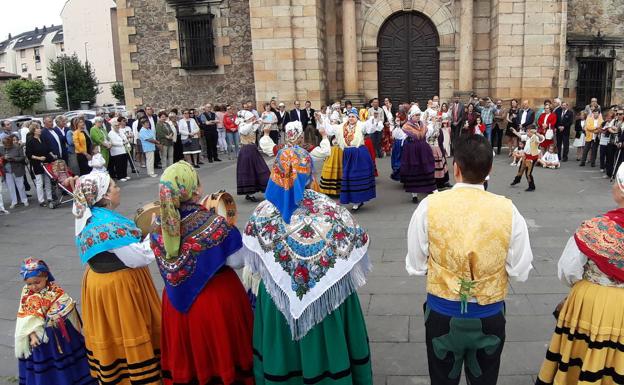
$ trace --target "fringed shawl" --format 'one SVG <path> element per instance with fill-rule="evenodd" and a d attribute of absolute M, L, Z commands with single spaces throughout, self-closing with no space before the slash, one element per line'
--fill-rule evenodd
<path fill-rule="evenodd" d="M 324 195 L 307 189 L 299 206 L 292 214 L 290 224 L 286 223 L 275 206 L 269 201 L 262 202 L 255 210 L 245 228 L 243 242 L 247 250 L 246 265 L 255 273 L 259 273 L 269 294 L 288 322 L 294 341 L 303 338 L 309 330 L 342 304 L 344 300 L 366 282 L 366 277 L 371 268 L 367 252 L 369 244 L 368 234 L 356 222 L 348 211 Z"/>
<path fill-rule="evenodd" d="M 624 282 L 624 209 L 620 208 L 608 212 L 604 215 L 593 218 L 582 223 L 574 236 L 575 240 L 580 251 L 596 264 L 603 273 L 616 280 Z"/>

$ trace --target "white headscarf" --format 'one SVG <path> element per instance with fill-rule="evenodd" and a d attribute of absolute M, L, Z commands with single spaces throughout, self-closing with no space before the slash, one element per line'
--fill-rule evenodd
<path fill-rule="evenodd" d="M 419 105 L 414 104 L 410 109 L 408 113 L 408 119 L 409 119 L 413 118 L 411 117 L 417 114 L 422 115 L 422 112 L 418 106 Z"/>
<path fill-rule="evenodd" d="M 296 142 L 303 134 L 303 129 L 302 125 L 300 121 L 293 121 L 286 124 L 285 129 L 285 135 L 287 143 L 292 144 L 296 143 Z"/>
<path fill-rule="evenodd" d="M 110 184 L 110 176 L 106 173 L 90 173 L 79 178 L 74 189 L 74 202 L 72 212 L 75 217 L 75 235 L 79 235 L 85 227 L 89 218 L 92 216 L 91 209 L 96 203 L 100 201 L 107 192 Z"/>

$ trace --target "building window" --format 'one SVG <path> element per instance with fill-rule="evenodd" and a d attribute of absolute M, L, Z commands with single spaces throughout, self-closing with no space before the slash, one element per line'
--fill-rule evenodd
<path fill-rule="evenodd" d="M 38 76 L 35 78 L 39 81 L 42 81 L 43 80 L 42 76 Z"/>
<path fill-rule="evenodd" d="M 65 51 L 64 44 L 65 43 L 60 43 L 60 51 L 63 52 Z"/>
<path fill-rule="evenodd" d="M 35 48 L 34 51 L 34 55 L 35 63 L 40 63 L 41 61 L 40 54 L 40 50 L 39 48 Z"/>
<path fill-rule="evenodd" d="M 613 60 L 602 58 L 578 58 L 577 98 L 577 107 L 581 108 L 590 103 L 591 98 L 597 98 L 598 103 L 602 106 L 609 106 L 611 102 L 611 96 L 613 77 Z"/>
<path fill-rule="evenodd" d="M 215 52 L 212 22 L 214 15 L 209 13 L 208 14 L 194 15 L 187 16 L 177 15 L 179 36 L 179 44 L 181 67 L 188 70 L 199 69 L 212 69 L 217 67 L 215 63 Z"/>
<path fill-rule="evenodd" d="M 20 50 L 20 58 L 25 58 L 26 56 L 26 50 Z"/>
<path fill-rule="evenodd" d="M 25 63 L 23 63 L 22 66 L 22 72 L 27 72 L 28 70 L 27 64 Z"/>

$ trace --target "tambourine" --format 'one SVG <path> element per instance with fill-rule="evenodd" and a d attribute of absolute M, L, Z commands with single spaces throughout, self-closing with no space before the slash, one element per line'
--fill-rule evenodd
<path fill-rule="evenodd" d="M 225 218 L 227 223 L 231 226 L 235 226 L 237 221 L 237 208 L 234 199 L 230 194 L 223 190 L 206 196 L 201 200 L 200 204 L 206 208 Z"/>
<path fill-rule="evenodd" d="M 153 214 L 160 215 L 160 201 L 155 201 L 146 204 L 137 210 L 134 219 L 135 224 L 141 229 L 143 237 L 150 233 L 151 229 L 152 218 Z"/>

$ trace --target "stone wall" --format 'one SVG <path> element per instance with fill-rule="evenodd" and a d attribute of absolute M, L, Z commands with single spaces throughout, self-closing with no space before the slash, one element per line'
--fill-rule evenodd
<path fill-rule="evenodd" d="M 565 96 L 569 98 L 573 103 L 577 105 L 578 57 L 586 57 L 607 58 L 613 61 L 611 104 L 624 104 L 624 0 L 599 0 L 593 1 L 569 0 L 567 22 L 568 45 L 566 55 L 566 70 L 563 84 Z M 584 101 L 578 101 L 578 104 L 584 104 Z"/>
<path fill-rule="evenodd" d="M 5 80 L 1 79 L 0 82 L 0 119 L 3 118 L 14 116 L 19 114 L 19 109 L 12 105 L 5 94 L 4 90 L 6 83 L 10 80 Z"/>
<path fill-rule="evenodd" d="M 166 0 L 117 0 L 122 65 L 127 106 L 136 106 L 152 105 L 158 108 L 184 107 L 196 107 L 208 102 L 217 103 L 233 103 L 237 105 L 248 100 L 255 101 L 255 93 L 251 48 L 251 33 L 248 2 L 235 0 L 215 0 L 210 2 L 210 12 L 215 15 L 213 22 L 215 41 L 215 57 L 218 68 L 213 70 L 183 70 L 180 65 L 178 46 L 179 44 L 175 9 L 166 4 Z"/>

